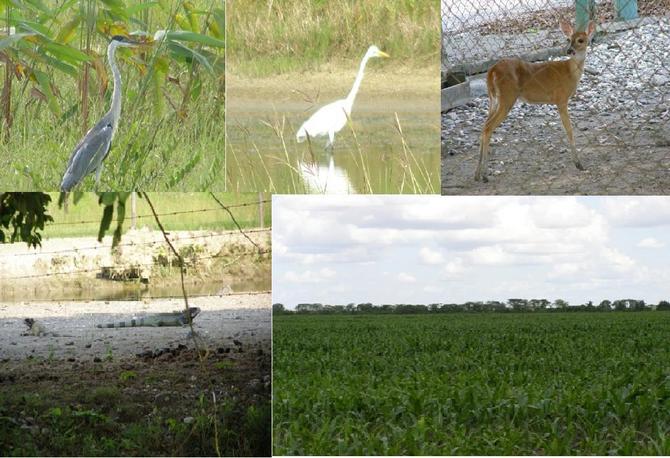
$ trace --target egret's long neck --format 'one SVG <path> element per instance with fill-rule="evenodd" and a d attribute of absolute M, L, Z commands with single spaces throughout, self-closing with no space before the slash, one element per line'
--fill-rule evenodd
<path fill-rule="evenodd" d="M 116 62 L 115 57 L 116 45 L 112 42 L 108 48 L 108 59 L 113 75 L 113 87 L 112 102 L 110 111 L 113 115 L 114 123 L 118 120 L 121 112 L 122 86 L 121 77 Z"/>
<path fill-rule="evenodd" d="M 366 55 L 361 62 L 359 70 L 354 83 L 350 92 L 346 98 L 346 102 L 349 107 L 353 106 L 354 101 L 363 79 L 364 75 L 364 71 L 367 63 L 371 56 Z"/>

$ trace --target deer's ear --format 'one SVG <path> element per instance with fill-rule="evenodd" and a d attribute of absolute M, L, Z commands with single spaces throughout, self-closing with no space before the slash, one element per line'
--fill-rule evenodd
<path fill-rule="evenodd" d="M 573 27 L 567 22 L 563 20 L 561 20 L 559 24 L 560 24 L 560 28 L 563 33 L 568 37 L 571 37 L 573 33 Z"/>
<path fill-rule="evenodd" d="M 596 25 L 594 21 L 589 21 L 587 28 L 587 35 L 591 36 L 595 31 L 596 27 Z"/>

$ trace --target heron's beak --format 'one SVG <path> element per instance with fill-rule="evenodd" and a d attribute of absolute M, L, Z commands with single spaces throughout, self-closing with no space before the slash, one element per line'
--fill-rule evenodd
<path fill-rule="evenodd" d="M 379 51 L 378 53 L 378 57 L 390 58 L 390 55 L 382 51 Z"/>

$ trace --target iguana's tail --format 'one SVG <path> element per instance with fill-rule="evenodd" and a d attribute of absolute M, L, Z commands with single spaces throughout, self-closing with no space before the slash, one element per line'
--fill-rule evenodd
<path fill-rule="evenodd" d="M 132 319 L 129 321 L 124 321 L 112 323 L 102 324 L 97 324 L 96 327 L 99 328 L 114 328 L 135 327 L 144 325 L 144 319 L 142 318 L 140 319 Z"/>

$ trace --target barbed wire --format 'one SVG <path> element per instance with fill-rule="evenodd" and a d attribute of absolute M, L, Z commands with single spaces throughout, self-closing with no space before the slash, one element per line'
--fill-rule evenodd
<path fill-rule="evenodd" d="M 219 208 L 207 208 L 195 210 L 189 210 L 160 213 L 156 216 L 162 217 L 167 216 L 173 216 L 197 213 L 216 212 L 226 211 L 222 208 L 218 207 Z M 64 226 L 90 224 L 100 224 L 100 219 L 96 220 L 85 220 L 70 222 L 57 222 L 49 223 L 49 226 Z M 254 202 L 248 202 L 229 205 L 228 208 L 240 208 L 252 206 L 257 206 L 266 203 L 270 203 L 271 199 L 266 199 L 262 200 L 258 200 Z M 137 219 L 153 218 L 153 214 L 141 214 L 134 217 Z"/>
<path fill-rule="evenodd" d="M 135 302 L 150 299 L 169 299 L 182 300 L 183 298 L 179 295 L 152 295 L 138 294 L 138 299 L 126 298 L 111 299 L 107 297 L 98 299 L 89 297 L 82 299 L 82 297 L 70 297 L 72 298 L 62 297 L 57 299 L 43 298 L 28 301 L 22 298 L 21 302 L 34 302 L 47 303 L 70 302 L 80 302 L 83 300 L 94 302 L 119 302 L 126 301 Z M 223 294 L 215 293 L 208 294 L 206 293 L 188 295 L 189 299 L 194 298 L 220 298 L 240 296 L 251 296 L 272 294 L 272 290 L 261 290 L 259 291 L 247 291 L 231 292 Z M 7 304 L 0 299 L 0 304 Z"/>
<path fill-rule="evenodd" d="M 20 253 L 0 253 L 0 257 L 11 257 L 34 256 L 57 254 L 102 249 L 110 249 L 110 245 L 105 245 L 101 243 L 95 246 L 91 246 L 65 249 L 46 251 L 35 251 Z M 240 231 L 236 229 L 220 233 L 212 234 L 202 234 L 185 237 L 180 237 L 174 241 L 178 242 L 185 240 L 192 240 L 204 238 L 226 237 L 232 234 L 236 234 Z M 159 244 L 163 243 L 163 241 L 150 240 L 152 241 L 127 242 L 118 244 L 117 247 L 126 247 L 145 246 Z M 248 234 L 269 232 L 273 229 L 271 228 L 245 229 L 244 233 Z"/>

